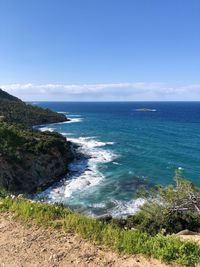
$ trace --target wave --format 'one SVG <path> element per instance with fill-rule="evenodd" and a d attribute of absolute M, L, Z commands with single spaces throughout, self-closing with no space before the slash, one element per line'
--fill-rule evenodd
<path fill-rule="evenodd" d="M 62 122 L 58 124 L 62 124 L 69 123 L 67 124 L 72 123 L 82 122 L 83 120 L 84 119 L 80 117 L 76 118 L 72 118 L 69 116 L 67 117 L 71 120 L 63 122 Z"/>
<path fill-rule="evenodd" d="M 57 111 L 57 113 L 64 114 L 68 114 L 68 112 L 62 111 Z"/>
<path fill-rule="evenodd" d="M 94 151 L 87 150 L 90 149 L 100 147 L 106 146 L 108 145 L 112 145 L 115 143 L 113 142 L 104 142 L 96 140 L 95 137 L 80 137 L 78 138 L 73 138 L 67 139 L 70 141 L 78 145 L 80 145 L 82 150 L 84 150 L 84 154 L 85 153 L 87 154 L 91 152 L 94 153 Z M 94 150 L 99 153 L 99 149 L 98 151 Z"/>
<path fill-rule="evenodd" d="M 127 217 L 125 216 L 130 215 L 136 213 L 139 209 L 139 207 L 143 205 L 145 202 L 145 200 L 141 198 L 137 198 L 139 199 L 135 199 L 125 202 L 127 201 L 113 201 L 115 205 L 115 207 L 111 209 L 108 213 L 113 217 L 117 218 L 122 217 Z"/>
<path fill-rule="evenodd" d="M 141 198 L 136 198 L 138 199 L 133 199 L 129 201 L 125 201 L 113 200 L 106 202 L 95 203 L 91 205 L 90 204 L 87 208 L 86 214 L 93 217 L 100 217 L 110 215 L 114 218 L 124 218 L 137 212 L 141 206 L 145 203 L 145 200 Z"/>
<path fill-rule="evenodd" d="M 38 199 L 44 199 L 49 202 L 53 203 L 69 203 L 79 197 L 81 193 L 87 192 L 90 188 L 98 185 L 104 180 L 105 176 L 100 172 L 99 168 L 99 164 L 111 162 L 115 164 L 118 162 L 114 161 L 117 157 L 113 152 L 105 147 L 110 147 L 108 146 L 115 144 L 112 142 L 103 142 L 96 139 L 96 137 L 80 137 L 78 138 L 69 138 L 67 139 L 77 146 L 76 151 L 78 155 L 84 155 L 84 158 L 78 158 L 72 162 L 69 166 L 70 174 L 61 181 L 55 185 L 40 193 L 35 197 Z M 124 217 L 128 215 L 133 214 L 138 211 L 140 206 L 144 204 L 145 200 L 140 198 L 134 200 L 128 201 L 123 201 L 115 200 L 97 203 L 87 206 L 85 206 L 85 213 L 93 217 L 98 217 L 98 214 L 105 215 L 110 215 L 115 218 Z M 72 206 L 73 209 L 73 203 Z"/>
<path fill-rule="evenodd" d="M 41 132 L 48 131 L 53 132 L 55 130 L 53 128 L 49 127 L 42 127 L 38 128 Z"/>
<path fill-rule="evenodd" d="M 140 109 L 136 109 L 133 111 L 142 112 L 156 112 L 157 110 L 156 109 L 144 108 L 138 108 Z"/>
<path fill-rule="evenodd" d="M 102 179 L 103 181 L 104 176 L 98 169 L 98 163 L 106 163 L 112 161 L 116 156 L 114 153 L 108 150 L 98 149 L 111 143 L 109 142 L 101 142 L 96 140 L 92 137 L 80 137 L 78 138 L 68 138 L 68 140 L 78 145 L 77 151 L 81 153 L 87 157 L 86 159 L 79 159 L 70 164 L 69 169 L 73 174 L 74 171 L 74 176 L 69 184 L 65 187 L 65 197 L 70 197 L 73 192 L 77 190 L 84 190 L 89 187 L 97 185 Z"/>
<path fill-rule="evenodd" d="M 61 135 L 65 136 L 69 136 L 74 135 L 72 133 L 60 132 Z"/>
<path fill-rule="evenodd" d="M 81 115 L 75 114 L 68 114 L 68 117 L 81 117 Z"/>
<path fill-rule="evenodd" d="M 118 162 L 113 161 L 112 163 L 115 165 L 123 165 Z"/>
<path fill-rule="evenodd" d="M 113 161 L 116 156 L 112 151 L 105 149 L 101 148 L 114 143 L 112 142 L 101 142 L 94 139 L 94 137 L 80 137 L 78 138 L 68 138 L 68 142 L 69 141 L 73 142 L 73 144 L 77 145 L 76 152 L 79 155 L 84 155 L 84 157 L 78 158 L 71 163 L 68 167 L 70 172 L 70 175 L 64 179 L 54 187 L 49 188 L 43 192 L 38 194 L 36 198 L 44 198 L 50 202 L 65 202 L 66 199 L 71 198 L 84 191 L 98 184 L 105 178 L 98 168 L 100 163 L 105 163 Z"/>

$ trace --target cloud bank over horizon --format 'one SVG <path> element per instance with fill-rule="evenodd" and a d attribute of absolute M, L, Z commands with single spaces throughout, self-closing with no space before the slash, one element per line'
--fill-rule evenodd
<path fill-rule="evenodd" d="M 28 83 L 0 84 L 0 88 L 26 101 L 95 101 L 188 101 L 200 101 L 200 83 L 184 85 L 178 84 L 172 86 L 168 84 L 155 82 L 150 83 L 144 82 L 128 82 L 126 83 L 107 83 L 85 84 L 72 84 L 56 83 L 38 84 Z"/>

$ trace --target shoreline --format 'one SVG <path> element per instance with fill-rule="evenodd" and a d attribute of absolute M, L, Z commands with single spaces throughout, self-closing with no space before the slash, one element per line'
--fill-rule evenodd
<path fill-rule="evenodd" d="M 92 194 L 90 188 L 94 187 L 103 181 L 106 177 L 98 169 L 98 163 L 105 164 L 114 161 L 119 155 L 115 154 L 108 149 L 104 149 L 104 147 L 113 145 L 113 142 L 102 142 L 93 137 L 68 137 L 63 133 L 61 133 L 68 141 L 71 145 L 71 149 L 74 154 L 74 159 L 69 165 L 69 173 L 38 194 L 34 195 L 36 199 L 42 200 L 48 203 L 60 203 L 71 209 L 82 213 L 88 216 L 96 218 L 112 217 L 115 218 L 125 218 L 131 214 L 135 213 L 144 202 L 143 200 L 139 198 L 127 200 L 116 200 L 111 197 L 110 200 L 107 200 L 103 203 L 97 203 L 95 200 L 94 203 L 82 203 L 83 199 L 79 200 L 80 194 L 88 191 L 88 195 Z M 56 128 L 50 127 L 54 125 L 48 124 L 50 125 L 42 125 L 43 129 L 57 132 Z"/>

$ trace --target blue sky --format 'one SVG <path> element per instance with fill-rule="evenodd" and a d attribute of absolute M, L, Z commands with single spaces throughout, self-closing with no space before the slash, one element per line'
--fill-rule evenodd
<path fill-rule="evenodd" d="M 200 0 L 194 0 L 56 0 L 0 0 L 0 87 L 26 100 L 64 100 L 68 101 L 85 100 L 119 101 L 134 100 L 200 100 Z"/>

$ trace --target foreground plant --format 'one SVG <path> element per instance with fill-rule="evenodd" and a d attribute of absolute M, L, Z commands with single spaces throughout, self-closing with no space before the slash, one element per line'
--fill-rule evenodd
<path fill-rule="evenodd" d="M 187 229 L 193 231 L 200 232 L 200 189 L 190 182 L 182 177 L 181 170 L 177 170 L 174 178 L 175 184 L 174 186 L 171 185 L 167 187 L 159 186 L 149 191 L 143 190 L 139 195 L 143 197 L 147 200 L 144 205 L 140 207 L 140 211 L 133 215 L 128 217 L 126 221 L 126 225 L 128 228 L 135 227 L 142 231 L 147 231 L 149 234 L 154 235 L 162 231 L 166 233 L 176 233 L 182 230 Z"/>

